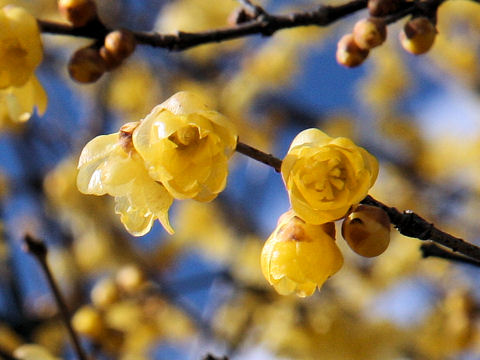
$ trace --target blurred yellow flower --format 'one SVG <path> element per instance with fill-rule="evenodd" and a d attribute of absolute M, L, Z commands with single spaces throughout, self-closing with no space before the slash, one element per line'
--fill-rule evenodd
<path fill-rule="evenodd" d="M 175 198 L 182 199 L 192 198 L 198 201 L 207 202 L 212 200 L 225 188 L 228 172 L 228 159 L 235 150 L 237 138 L 236 132 L 229 120 L 219 113 L 209 109 L 200 98 L 190 92 L 179 92 L 153 109 L 133 132 L 133 146 L 144 160 L 151 178 L 162 183 L 165 187 Z"/>
<path fill-rule="evenodd" d="M 295 215 L 294 211 L 290 210 L 281 216 L 277 226 L 264 245 L 261 256 L 261 266 L 264 276 L 280 295 L 285 295 L 295 292 L 298 296 L 303 297 L 312 295 L 316 288 L 320 289 L 324 282 L 341 268 L 343 264 L 343 257 L 335 242 L 335 228 L 333 222 L 320 225 L 314 225 L 306 223 Z"/>
<path fill-rule="evenodd" d="M 4 89 L 11 86 L 20 87 L 27 83 L 36 67 L 40 64 L 43 55 L 40 34 L 36 19 L 21 7 L 11 6 L 5 6 L 0 11 L 0 89 Z"/>
<path fill-rule="evenodd" d="M 23 360 L 59 360 L 59 358 L 55 357 L 49 353 L 47 349 L 42 346 L 34 344 L 26 344 L 19 347 L 15 350 L 13 355 L 16 359 Z"/>
<path fill-rule="evenodd" d="M 312 128 L 303 131 L 296 136 L 291 145 L 287 155 L 282 163 L 281 173 L 288 192 L 292 207 L 296 214 L 305 221 L 312 224 L 320 224 L 340 219 L 345 215 L 351 205 L 357 204 L 367 195 L 368 191 L 375 181 L 378 174 L 378 163 L 376 158 L 347 138 L 331 138 L 320 130 Z"/>
<path fill-rule="evenodd" d="M 77 187 L 82 193 L 98 195 L 108 194 L 115 197 L 116 206 L 115 210 L 121 217 L 121 221 L 129 232 L 137 237 L 143 235 L 151 229 L 154 220 L 158 218 L 161 223 L 169 233 L 173 233 L 168 218 L 168 210 L 174 200 L 163 185 L 150 178 L 139 155 L 134 151 L 125 151 L 126 145 L 120 142 L 118 132 L 114 134 L 99 136 L 90 141 L 83 150 L 80 157 L 78 166 Z"/>
<path fill-rule="evenodd" d="M 37 107 L 39 114 L 41 115 L 45 112 L 47 104 L 47 97 L 45 92 L 38 80 L 33 74 L 28 81 L 22 87 L 14 87 L 12 86 L 5 89 L 0 89 L 0 128 L 16 123 L 21 123 L 27 121 L 32 115 L 35 107 Z"/>

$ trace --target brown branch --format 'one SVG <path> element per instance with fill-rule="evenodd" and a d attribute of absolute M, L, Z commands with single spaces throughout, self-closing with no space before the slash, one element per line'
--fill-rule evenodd
<path fill-rule="evenodd" d="M 47 259 L 47 248 L 45 244 L 42 240 L 33 238 L 33 237 L 27 234 L 24 238 L 24 250 L 34 256 L 40 265 L 47 278 L 48 283 L 56 302 L 63 320 L 73 344 L 75 352 L 80 360 L 87 360 L 87 357 L 80 343 L 79 337 L 73 328 L 71 322 L 71 316 L 65 301 L 55 280 L 48 264 Z"/>
<path fill-rule="evenodd" d="M 409 210 L 404 211 L 403 213 L 399 211 L 394 207 L 390 207 L 376 200 L 372 196 L 368 196 L 360 203 L 379 207 L 386 211 L 392 224 L 398 229 L 400 233 L 406 236 L 420 239 L 421 240 L 431 240 L 444 246 L 454 251 L 476 260 L 480 262 L 480 247 L 475 245 L 442 231 L 415 213 Z"/>
<path fill-rule="evenodd" d="M 337 6 L 319 6 L 316 10 L 292 13 L 287 15 L 271 15 L 263 12 L 255 19 L 233 27 L 211 30 L 195 33 L 179 31 L 175 34 L 162 34 L 151 32 L 133 32 L 138 43 L 175 51 L 180 51 L 203 44 L 221 42 L 253 35 L 270 36 L 278 30 L 308 25 L 327 26 L 340 19 L 366 8 L 368 0 L 353 0 L 345 4 Z M 110 30 L 98 21 L 94 21 L 82 27 L 76 28 L 64 24 L 41 20 L 37 20 L 42 32 L 47 33 L 69 35 L 102 40 Z"/>
<path fill-rule="evenodd" d="M 431 257 L 435 257 L 461 263 L 472 265 L 480 268 L 480 262 L 469 257 L 462 255 L 454 253 L 440 246 L 433 242 L 429 241 L 421 245 L 420 249 L 424 258 Z"/>
<path fill-rule="evenodd" d="M 480 247 L 453 236 L 439 229 L 415 213 L 409 210 L 404 211 L 403 213 L 376 200 L 367 194 L 367 197 L 360 202 L 364 204 L 379 207 L 386 211 L 389 217 L 391 222 L 401 234 L 410 237 L 417 238 L 421 240 L 431 240 L 444 246 L 452 250 L 475 260 L 480 261 Z M 239 142 L 236 151 L 272 167 L 278 172 L 280 172 L 281 164 L 281 160 L 271 155 L 263 152 L 248 145 Z"/>
<path fill-rule="evenodd" d="M 253 159 L 263 163 L 275 169 L 276 173 L 281 171 L 281 166 L 282 160 L 279 159 L 270 154 L 265 153 L 244 143 L 238 142 L 237 144 L 236 151 L 245 155 Z"/>

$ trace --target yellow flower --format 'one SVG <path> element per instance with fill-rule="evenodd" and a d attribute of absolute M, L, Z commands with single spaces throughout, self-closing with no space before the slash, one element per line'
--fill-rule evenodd
<path fill-rule="evenodd" d="M 312 224 L 320 224 L 339 219 L 343 217 L 351 206 L 358 203 L 367 195 L 368 191 L 375 181 L 378 174 L 378 163 L 376 158 L 347 138 L 332 138 L 317 129 L 307 129 L 298 134 L 293 141 L 287 155 L 283 161 L 281 169 L 283 179 L 289 194 L 292 207 L 296 214 L 305 221 Z"/>
<path fill-rule="evenodd" d="M 16 359 L 23 360 L 60 360 L 60 359 L 51 355 L 49 351 L 44 347 L 39 345 L 33 344 L 24 344 L 16 349 L 13 354 Z"/>
<path fill-rule="evenodd" d="M 45 112 L 47 104 L 47 97 L 45 92 L 41 85 L 34 75 L 21 87 L 9 87 L 5 89 L 0 89 L 0 128 L 6 125 L 25 122 L 32 116 L 35 106 L 36 106 L 40 115 L 41 115 Z"/>
<path fill-rule="evenodd" d="M 39 30 L 36 19 L 26 11 L 23 8 L 9 5 L 0 9 L 0 89 L 4 89 L 12 86 L 19 87 L 25 84 L 32 75 L 34 70 L 40 63 L 42 59 L 42 47 Z"/>
<path fill-rule="evenodd" d="M 99 136 L 90 141 L 83 150 L 80 157 L 78 166 L 77 187 L 82 193 L 98 195 L 108 194 L 115 197 L 116 206 L 115 210 L 121 217 L 121 221 L 129 232 L 136 236 L 141 236 L 148 232 L 152 226 L 154 220 L 158 218 L 161 223 L 169 233 L 173 233 L 168 218 L 168 210 L 174 200 L 163 185 L 151 179 L 145 169 L 143 161 L 135 151 L 125 151 L 126 145 L 120 142 L 118 132 L 114 134 Z"/>
<path fill-rule="evenodd" d="M 145 161 L 150 176 L 155 180 L 161 182 L 174 197 L 180 199 L 192 198 L 199 201 L 206 202 L 213 200 L 225 187 L 228 173 L 228 160 L 236 146 L 237 135 L 233 126 L 224 116 L 217 112 L 209 109 L 200 98 L 189 92 L 179 92 L 153 109 L 133 132 L 133 143 L 134 147 Z"/>
<path fill-rule="evenodd" d="M 333 222 L 320 225 L 314 225 L 306 223 L 296 216 L 294 212 L 290 210 L 281 216 L 277 226 L 264 245 L 261 256 L 261 266 L 264 276 L 279 294 L 285 295 L 295 292 L 298 296 L 303 297 L 312 295 L 316 288 L 320 289 L 324 282 L 341 268 L 343 264 L 343 257 L 335 242 L 335 228 Z"/>

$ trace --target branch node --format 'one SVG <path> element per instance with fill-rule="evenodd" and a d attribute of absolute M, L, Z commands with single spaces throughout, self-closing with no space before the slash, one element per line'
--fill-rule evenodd
<path fill-rule="evenodd" d="M 430 239 L 432 231 L 434 227 L 433 223 L 430 223 L 409 209 L 403 212 L 403 216 L 400 222 L 396 227 L 400 232 L 402 234 L 409 237 L 415 237 L 421 240 L 426 240 Z"/>

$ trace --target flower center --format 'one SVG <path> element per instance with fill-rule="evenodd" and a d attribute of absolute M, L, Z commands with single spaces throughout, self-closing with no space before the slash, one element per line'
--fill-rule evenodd
<path fill-rule="evenodd" d="M 327 161 L 320 161 L 314 162 L 311 166 L 311 170 L 304 176 L 303 181 L 308 188 L 313 189 L 318 193 L 323 196 L 323 200 L 331 200 L 335 199 L 336 193 L 344 189 L 346 176 L 345 171 L 340 165 L 340 159 L 330 159 Z"/>
<path fill-rule="evenodd" d="M 13 67 L 18 66 L 19 61 L 23 61 L 25 57 L 26 57 L 28 53 L 21 45 L 17 39 L 13 38 L 9 38 L 2 40 L 0 52 L 3 63 L 4 61 L 9 67 Z"/>
<path fill-rule="evenodd" d="M 167 138 L 181 148 L 191 145 L 197 144 L 200 138 L 200 135 L 198 127 L 190 125 L 188 125 L 179 129 L 174 133 Z"/>

